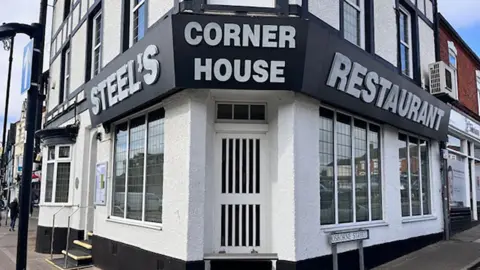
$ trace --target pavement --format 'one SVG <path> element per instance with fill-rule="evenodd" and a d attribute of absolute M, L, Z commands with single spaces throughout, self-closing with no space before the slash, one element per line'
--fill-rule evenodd
<path fill-rule="evenodd" d="M 480 225 L 479 225 L 466 231 L 454 235 L 450 241 L 442 241 L 409 254 L 387 263 L 374 269 L 375 270 L 387 270 L 385 269 L 399 270 L 461 270 L 480 269 Z"/>
<path fill-rule="evenodd" d="M 15 270 L 16 266 L 16 255 L 18 230 L 18 218 L 17 222 L 16 232 L 10 232 L 5 224 L 5 220 L 4 213 L 2 213 L 2 218 L 0 230 L 0 270 Z M 27 270 L 49 270 L 56 269 L 46 262 L 45 260 L 50 255 L 35 253 L 36 232 L 38 220 L 38 209 L 36 209 L 29 221 L 28 240 L 27 263 Z M 97 268 L 90 268 L 85 268 L 83 269 L 95 270 Z"/>

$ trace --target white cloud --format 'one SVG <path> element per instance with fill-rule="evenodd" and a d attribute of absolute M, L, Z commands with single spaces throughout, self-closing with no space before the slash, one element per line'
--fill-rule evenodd
<path fill-rule="evenodd" d="M 457 29 L 466 27 L 470 27 L 480 23 L 480 0 L 438 0 L 439 10 L 448 21 Z"/>
<path fill-rule="evenodd" d="M 29 42 L 29 37 L 23 34 L 17 36 L 15 39 L 11 80 L 10 95 L 8 118 L 16 121 L 19 120 L 23 101 L 26 97 L 26 94 L 20 95 L 20 87 L 23 52 L 23 48 Z M 16 0 L 12 1 L 2 1 L 2 7 L 0 10 L 0 23 L 18 22 L 23 23 L 30 24 L 38 21 L 39 17 L 39 12 L 40 0 Z M 3 49 L 3 45 L 0 41 L 0 117 L 3 121 L 8 71 L 8 64 L 9 52 Z M 48 28 L 45 47 L 45 55 L 49 55 L 49 49 L 50 31 Z M 47 27 L 49 27 L 51 20 L 51 7 L 48 7 Z M 3 123 L 0 123 L 0 137 L 2 132 Z M 44 61 L 48 65 L 48 57 Z M 50 3 L 54 1 L 49 0 Z"/>

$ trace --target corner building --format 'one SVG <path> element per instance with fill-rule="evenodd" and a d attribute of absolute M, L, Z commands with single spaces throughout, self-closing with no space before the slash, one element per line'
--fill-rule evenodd
<path fill-rule="evenodd" d="M 332 242 L 362 237 L 366 267 L 375 266 L 440 239 L 443 228 L 439 142 L 447 139 L 450 107 L 428 93 L 428 64 L 435 62 L 434 29 L 434 2 L 418 1 L 418 6 L 409 1 L 318 1 L 259 0 L 255 1 L 196 0 L 186 1 L 135 0 L 71 1 L 57 0 L 53 19 L 52 51 L 46 127 L 37 134 L 42 138 L 44 175 L 36 249 L 41 252 L 50 252 L 54 231 L 53 251 L 60 254 L 72 240 L 85 238 L 91 231 L 93 263 L 103 269 L 330 269 L 332 265 Z M 336 243 L 340 269 L 358 268 L 357 242 Z"/>

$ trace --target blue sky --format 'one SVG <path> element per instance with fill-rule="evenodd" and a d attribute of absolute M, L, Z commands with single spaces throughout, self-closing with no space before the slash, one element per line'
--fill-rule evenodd
<path fill-rule="evenodd" d="M 439 6 L 439 10 L 443 15 L 457 31 L 472 49 L 480 56 L 480 0 L 438 0 Z"/>

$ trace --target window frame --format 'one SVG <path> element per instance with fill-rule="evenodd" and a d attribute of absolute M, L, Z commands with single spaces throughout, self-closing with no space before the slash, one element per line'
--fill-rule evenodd
<path fill-rule="evenodd" d="M 115 161 L 115 147 L 117 139 L 114 132 L 116 127 L 124 123 L 127 123 L 126 154 L 127 156 L 126 161 L 128 160 L 128 156 L 130 148 L 130 121 L 141 116 L 145 116 L 145 125 L 146 125 L 144 149 L 148 149 L 148 115 L 151 113 L 164 108 L 164 104 L 161 103 L 155 106 L 130 115 L 120 120 L 116 121 L 111 124 L 112 136 L 112 142 L 110 151 L 111 161 L 108 170 L 110 172 L 112 184 L 107 186 L 108 190 L 107 198 L 109 198 L 107 203 L 108 209 L 108 214 L 107 221 L 144 227 L 162 230 L 164 221 L 163 219 L 164 209 L 163 205 L 164 201 L 163 194 L 164 190 L 162 187 L 162 222 L 157 223 L 153 222 L 145 221 L 146 189 L 146 162 L 147 154 L 144 158 L 144 170 L 142 206 L 142 220 L 136 220 L 127 218 L 127 211 L 124 211 L 123 217 L 115 216 L 113 214 L 114 193 Z M 127 162 L 125 171 L 125 200 L 124 205 L 127 205 L 128 193 L 128 162 Z M 162 180 L 163 187 L 165 183 L 165 177 Z M 165 170 L 165 161 L 162 166 Z M 165 120 L 165 115 L 161 118 Z M 164 149 L 164 158 L 165 156 L 165 147 Z M 166 133 L 164 129 L 164 135 Z"/>
<path fill-rule="evenodd" d="M 93 16 L 92 23 L 92 27 L 91 60 L 91 74 L 90 78 L 94 77 L 99 74 L 102 68 L 102 50 L 103 38 L 102 34 L 103 24 L 103 17 L 102 10 L 100 10 Z M 98 25 L 96 20 L 100 17 L 101 22 L 100 23 L 99 43 L 95 45 L 95 43 L 97 39 L 96 33 L 97 34 L 96 28 Z M 98 49 L 98 69 L 96 74 L 95 72 L 95 54 Z"/>
<path fill-rule="evenodd" d="M 71 82 L 71 49 L 69 46 L 64 49 L 63 56 L 63 68 L 62 85 L 61 90 L 62 92 L 59 99 L 59 105 L 67 100 L 68 100 L 68 96 L 70 92 Z"/>
<path fill-rule="evenodd" d="M 453 41 L 448 41 L 448 65 L 454 69 L 456 74 L 457 70 L 458 64 L 457 51 Z M 452 55 L 455 60 L 455 65 L 454 65 L 450 62 L 450 58 Z"/>
<path fill-rule="evenodd" d="M 69 204 L 71 199 L 71 187 L 72 175 L 74 170 L 73 166 L 72 157 L 73 149 L 74 145 L 70 144 L 58 144 L 60 145 L 51 146 L 46 147 L 47 155 L 46 154 L 45 179 L 47 175 L 46 171 L 48 167 L 48 164 L 54 164 L 53 173 L 52 185 L 51 194 L 51 200 L 46 202 L 47 186 L 47 181 L 45 181 L 45 191 L 43 196 L 43 200 L 45 204 L 52 205 L 62 205 Z M 57 179 L 58 163 L 70 163 L 70 172 L 68 184 L 68 191 L 69 189 L 68 197 L 66 202 L 56 202 L 56 193 Z M 69 153 L 68 157 L 59 158 L 59 149 L 62 147 L 69 147 Z M 53 159 L 49 159 L 49 148 L 54 147 L 54 153 L 55 157 Z"/>
<path fill-rule="evenodd" d="M 368 138 L 369 124 L 375 125 L 379 127 L 379 140 L 380 160 L 379 164 L 381 189 L 382 215 L 381 219 L 376 220 L 372 220 L 371 201 L 372 203 L 371 194 L 371 170 L 370 166 L 367 166 L 367 175 L 369 204 L 369 217 L 367 221 L 356 221 L 356 191 L 352 188 L 353 213 L 352 222 L 344 223 L 339 223 L 338 212 L 338 166 L 335 164 L 333 169 L 334 177 L 335 195 L 334 193 L 335 207 L 335 224 L 321 224 L 321 214 L 319 222 L 322 229 L 326 231 L 334 230 L 337 228 L 347 228 L 361 226 L 362 228 L 369 225 L 376 226 L 376 224 L 385 224 L 385 185 L 384 181 L 385 177 L 384 172 L 384 162 L 383 157 L 385 156 L 384 145 L 384 127 L 380 124 L 374 121 L 355 115 L 344 110 L 333 107 L 322 103 L 319 107 L 318 105 L 319 111 L 322 107 L 334 112 L 333 123 L 333 145 L 334 149 L 333 154 L 333 159 L 336 164 L 337 160 L 337 133 L 335 127 L 337 119 L 337 113 L 340 113 L 350 117 L 353 120 L 357 119 L 367 123 L 367 146 L 368 144 Z M 353 135 L 353 131 L 352 129 L 351 142 L 352 159 L 355 159 L 354 155 L 355 139 Z M 355 178 L 355 162 L 352 166 L 352 187 L 356 185 Z M 370 151 L 367 147 L 367 158 L 370 163 Z M 350 127 L 354 126 L 354 121 L 351 122 Z M 320 120 L 320 115 L 317 122 L 318 124 Z M 320 176 L 318 180 L 320 184 Z M 319 211 L 321 212 L 321 205 Z"/>
<path fill-rule="evenodd" d="M 359 5 L 353 2 L 356 0 L 341 0 L 343 6 L 342 10 L 343 14 L 341 14 L 341 18 L 343 21 L 341 22 L 342 26 L 341 33 L 345 40 L 365 50 L 366 44 L 365 40 L 366 38 L 366 33 L 365 6 L 365 0 L 359 0 Z M 359 13 L 360 21 L 359 29 L 357 29 L 359 32 L 360 44 L 353 43 L 347 39 L 345 37 L 345 30 L 344 21 L 343 23 L 345 16 L 345 5 L 349 5 L 353 8 Z"/>
<path fill-rule="evenodd" d="M 135 5 L 135 0 L 130 0 L 130 19 L 129 26 L 130 38 L 129 42 L 131 47 L 141 39 L 134 40 L 136 39 L 135 34 L 135 14 L 138 9 L 143 6 L 145 10 L 145 15 L 144 19 L 145 19 L 144 25 L 145 27 L 144 31 L 145 35 L 148 28 L 148 24 L 147 11 L 148 13 L 147 6 L 147 1 L 145 0 L 140 0 L 138 4 Z"/>
<path fill-rule="evenodd" d="M 236 123 L 257 124 L 264 124 L 268 123 L 268 106 L 267 102 L 260 102 L 262 101 L 254 102 L 241 102 L 225 101 L 221 101 L 219 100 L 215 102 L 215 123 Z M 245 105 L 249 106 L 249 117 L 250 115 L 250 106 L 253 105 L 259 105 L 264 106 L 265 119 L 263 120 L 256 120 L 246 119 L 242 120 L 233 118 L 234 108 L 235 105 Z M 216 116 L 218 116 L 218 105 L 232 105 L 232 119 L 220 119 Z"/>
<path fill-rule="evenodd" d="M 399 52 L 398 50 L 400 60 L 399 65 L 400 73 L 405 76 L 407 76 L 412 79 L 413 79 L 413 51 L 412 32 L 413 28 L 412 23 L 412 14 L 407 9 L 400 5 L 399 6 L 398 10 L 399 14 L 397 21 L 398 28 L 397 28 L 399 32 L 399 41 L 398 39 L 399 45 Z M 402 13 L 406 16 L 406 20 L 408 24 L 406 28 L 407 30 L 408 28 L 408 43 L 402 40 L 402 33 L 400 33 L 400 25 L 401 13 Z M 404 74 L 402 64 L 401 49 L 402 45 L 408 48 L 408 57 L 405 58 L 408 59 L 408 74 Z"/>
<path fill-rule="evenodd" d="M 401 193 L 400 196 L 400 214 L 403 221 L 428 219 L 434 216 L 433 209 L 433 203 L 432 166 L 433 155 L 432 152 L 432 140 L 416 134 L 402 130 L 398 130 L 397 135 L 397 141 L 400 134 L 407 136 L 406 147 L 407 151 L 406 151 L 408 171 L 408 176 L 409 192 L 408 190 L 409 198 L 409 216 L 403 216 L 401 210 L 402 206 L 401 201 Z M 409 140 L 410 136 L 416 138 L 419 142 L 422 140 L 428 143 L 428 147 L 427 151 L 428 159 L 428 178 L 429 186 L 428 190 L 429 194 L 429 200 L 430 214 L 424 214 L 423 200 L 423 196 L 420 196 L 421 215 L 413 215 L 412 205 L 411 190 L 410 163 L 410 153 Z M 419 174 L 420 192 L 422 192 L 423 185 L 421 175 L 422 169 L 420 164 L 419 166 Z M 418 143 L 418 157 L 421 164 L 421 154 L 420 143 Z M 400 176 L 399 174 L 398 180 L 400 180 Z M 399 158 L 397 152 L 397 158 Z"/>

